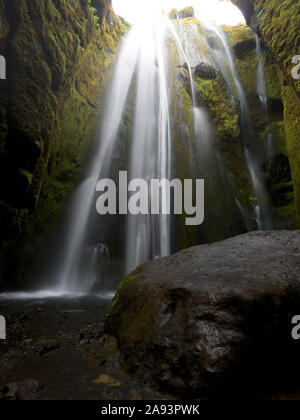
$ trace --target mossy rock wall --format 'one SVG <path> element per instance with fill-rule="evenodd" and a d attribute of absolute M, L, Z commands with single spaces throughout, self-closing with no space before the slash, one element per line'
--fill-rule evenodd
<path fill-rule="evenodd" d="M 96 128 L 111 68 L 119 42 L 127 27 L 113 12 L 110 0 L 0 0 L 0 53 L 7 59 L 7 80 L 0 80 L 0 170 L 2 179 L 6 180 L 0 191 L 0 237 L 2 266 L 1 280 L 10 285 L 15 281 L 25 281 L 25 273 L 33 259 L 40 235 L 45 235 L 56 222 L 62 206 L 76 185 Z"/>
<path fill-rule="evenodd" d="M 234 27 L 223 26 L 234 54 L 237 73 L 246 95 L 252 122 L 257 136 L 256 147 L 257 156 L 261 156 L 260 166 L 264 174 L 271 201 L 276 213 L 274 217 L 275 227 L 280 228 L 292 228 L 297 226 L 297 215 L 294 191 L 297 186 L 292 183 L 291 170 L 293 163 L 293 155 L 288 152 L 287 143 L 288 134 L 285 129 L 284 101 L 280 74 L 272 55 L 267 46 L 260 39 L 260 48 L 262 56 L 267 94 L 267 113 L 257 93 L 257 80 L 258 58 L 255 34 L 248 26 L 240 25 Z"/>
<path fill-rule="evenodd" d="M 170 59 L 169 68 L 173 69 L 169 77 L 172 95 L 171 121 L 176 167 L 176 177 L 182 178 L 205 178 L 205 221 L 199 228 L 186 227 L 183 223 L 177 227 L 178 237 L 174 240 L 180 245 L 180 249 L 201 243 L 211 243 L 243 232 L 247 229 L 237 204 L 237 200 L 246 208 L 250 206 L 249 198 L 252 194 L 249 177 L 243 159 L 241 145 L 241 132 L 239 124 L 239 109 L 233 105 L 224 80 L 214 69 L 210 60 L 206 54 L 205 46 L 201 34 L 200 22 L 194 18 L 185 18 L 176 29 L 185 33 L 185 38 L 183 43 L 186 53 L 190 57 L 195 51 L 199 51 L 195 60 L 191 60 L 196 67 L 194 73 L 194 86 L 197 106 L 203 114 L 210 127 L 211 135 L 205 140 L 195 136 L 192 93 L 189 73 L 184 57 L 179 57 L 175 41 L 169 45 Z M 218 205 L 215 204 L 218 196 Z"/>
<path fill-rule="evenodd" d="M 284 127 L 286 138 L 287 151 L 291 167 L 292 178 L 295 192 L 295 203 L 297 215 L 297 219 L 295 225 L 299 227 L 300 213 L 300 191 L 299 187 L 300 179 L 299 165 L 300 147 L 300 127 L 299 123 L 300 107 L 300 80 L 295 80 L 292 76 L 292 70 L 295 65 L 292 63 L 292 59 L 295 55 L 299 55 L 300 47 L 300 29 L 299 25 L 300 7 L 300 3 L 293 0 L 232 0 L 232 2 L 238 6 L 244 14 L 248 24 L 260 37 L 262 41 L 268 49 L 271 57 L 275 64 L 280 79 L 282 91 L 282 96 L 284 107 Z M 286 211 L 292 213 L 294 209 L 290 208 Z M 270 82 L 273 77 L 269 77 Z"/>

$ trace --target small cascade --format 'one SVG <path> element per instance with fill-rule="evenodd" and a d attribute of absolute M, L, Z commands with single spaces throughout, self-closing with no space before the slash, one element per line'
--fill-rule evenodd
<path fill-rule="evenodd" d="M 257 75 L 257 91 L 258 95 L 266 113 L 267 115 L 268 111 L 268 100 L 266 83 L 265 78 L 264 63 L 259 36 L 256 33 L 255 37 L 256 41 L 256 48 L 258 60 Z"/>
<path fill-rule="evenodd" d="M 215 23 L 209 22 L 204 22 L 204 26 L 215 35 L 221 44 L 222 48 L 217 48 L 217 50 L 210 48 L 211 56 L 219 67 L 222 74 L 226 82 L 230 92 L 237 94 L 241 112 L 241 123 L 243 138 L 243 145 L 245 159 L 255 195 L 258 201 L 258 207 L 259 211 L 255 210 L 255 219 L 258 229 L 268 230 L 273 228 L 272 215 L 272 208 L 265 184 L 262 172 L 258 165 L 254 150 L 254 143 L 256 139 L 255 131 L 251 120 L 247 98 L 237 73 L 232 52 L 225 34 L 221 27 Z M 209 46 L 208 41 L 206 41 L 206 45 Z M 230 68 L 230 75 L 227 73 Z M 263 68 L 262 60 L 261 64 Z"/>
<path fill-rule="evenodd" d="M 85 294 L 92 292 L 95 282 L 95 276 L 90 272 L 93 266 L 94 252 L 87 252 L 91 216 L 95 209 L 95 192 L 98 179 L 107 177 L 109 173 L 114 149 L 117 142 L 117 137 L 121 123 L 126 102 L 136 67 L 139 52 L 141 47 L 140 28 L 134 27 L 123 43 L 117 61 L 107 101 L 98 143 L 96 151 L 90 163 L 88 173 L 85 179 L 74 194 L 69 205 L 68 216 L 65 221 L 66 225 L 60 249 L 55 262 L 57 270 L 51 273 L 57 283 L 56 289 L 62 294 Z"/>
<path fill-rule="evenodd" d="M 183 61 L 189 72 L 190 82 L 192 86 L 191 93 L 193 110 L 194 132 L 195 140 L 193 157 L 196 177 L 205 179 L 206 202 L 206 213 L 210 215 L 211 221 L 206 223 L 199 231 L 199 241 L 207 241 L 211 240 L 210 233 L 212 229 L 216 231 L 219 230 L 216 234 L 221 240 L 223 232 L 226 230 L 225 225 L 234 230 L 237 225 L 234 216 L 236 204 L 234 200 L 234 193 L 229 183 L 226 171 L 216 146 L 212 123 L 209 111 L 205 106 L 199 106 L 196 93 L 195 76 L 198 67 L 203 68 L 210 68 L 217 73 L 219 72 L 219 67 L 213 59 L 206 53 L 206 40 L 202 38 L 199 32 L 198 25 L 194 23 L 184 23 L 181 19 L 180 23 L 176 25 L 179 41 L 181 45 L 180 49 L 184 49 L 182 56 Z M 215 196 L 222 197 L 222 204 L 216 208 L 215 204 Z M 228 79 L 230 79 L 230 74 L 228 71 Z"/>
<path fill-rule="evenodd" d="M 131 148 L 130 169 L 129 174 L 130 178 L 147 180 L 156 179 L 171 179 L 171 140 L 167 72 L 167 57 L 166 38 L 169 22 L 164 16 L 159 14 L 154 21 L 149 20 L 143 23 L 142 43 L 138 63 L 138 73 L 134 130 Z M 128 216 L 128 224 L 126 246 L 126 272 L 130 272 L 140 263 L 158 256 L 166 256 L 170 254 L 170 215 L 151 216 L 147 215 Z M 162 194 L 168 193 L 162 186 Z"/>

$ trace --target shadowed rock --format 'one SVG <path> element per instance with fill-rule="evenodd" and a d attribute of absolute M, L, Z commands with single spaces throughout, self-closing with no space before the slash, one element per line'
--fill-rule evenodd
<path fill-rule="evenodd" d="M 233 392 L 246 395 L 287 386 L 297 374 L 297 354 L 300 345 L 291 338 L 291 319 L 300 309 L 300 232 L 281 232 L 256 232 L 240 236 L 218 243 L 188 249 L 169 257 L 145 263 L 123 281 L 114 301 L 106 323 L 106 330 L 117 339 L 121 353 L 127 366 L 138 375 L 182 396 L 192 396 L 227 395 Z"/>

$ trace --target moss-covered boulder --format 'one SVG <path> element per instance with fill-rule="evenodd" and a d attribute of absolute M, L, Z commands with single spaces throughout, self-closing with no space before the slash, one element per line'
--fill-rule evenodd
<path fill-rule="evenodd" d="M 299 370 L 297 366 L 299 344 L 290 339 L 291 315 L 296 313 L 299 306 L 300 232 L 282 232 L 248 233 L 221 243 L 191 248 L 169 257 L 149 262 L 139 267 L 122 282 L 106 320 L 106 331 L 117 339 L 119 348 L 126 366 L 144 381 L 148 380 L 164 389 L 182 397 L 196 398 L 239 395 L 249 398 L 257 397 L 260 392 L 288 389 L 294 379 L 298 379 Z"/>

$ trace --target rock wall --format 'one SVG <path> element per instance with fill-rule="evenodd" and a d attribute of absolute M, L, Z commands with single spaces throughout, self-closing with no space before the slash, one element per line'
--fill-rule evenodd
<path fill-rule="evenodd" d="M 288 134 L 285 129 L 284 100 L 281 83 L 276 64 L 267 46 L 260 39 L 260 46 L 264 68 L 267 99 L 267 112 L 260 99 L 257 90 L 257 79 L 258 61 L 257 46 L 254 32 L 245 25 L 240 25 L 235 27 L 224 27 L 234 54 L 237 73 L 245 92 L 249 106 L 251 118 L 257 137 L 257 156 L 262 158 L 258 162 L 263 173 L 272 204 L 276 212 L 274 223 L 276 228 L 294 228 L 298 226 L 297 213 L 294 190 L 294 185 L 291 175 L 291 163 L 289 157 L 293 156 L 288 152 L 287 142 Z"/>
<path fill-rule="evenodd" d="M 75 186 L 96 125 L 104 90 L 120 39 L 127 27 L 113 12 L 110 0 L 0 0 L 0 52 L 7 60 L 7 80 L 0 80 L 0 174 L 1 178 L 0 207 L 0 239 L 1 257 L 3 261 L 0 277 L 11 284 L 17 277 L 22 278 L 29 260 L 27 252 L 34 253 L 38 236 L 45 233 L 56 222 L 61 206 Z M 13 265 L 8 261 L 17 261 Z"/>
<path fill-rule="evenodd" d="M 300 33 L 299 26 L 300 4 L 292 0 L 279 1 L 275 0 L 232 0 L 241 10 L 244 14 L 247 21 L 251 28 L 258 33 L 269 50 L 271 55 L 275 62 L 281 83 L 282 89 L 282 95 L 284 106 L 284 126 L 287 139 L 287 150 L 291 166 L 292 176 L 295 192 L 295 200 L 298 216 L 298 224 L 299 226 L 300 208 L 300 144 L 299 140 L 300 134 L 300 80 L 295 80 L 292 76 L 292 70 L 294 66 L 291 61 L 295 55 L 299 55 L 300 49 Z"/>

